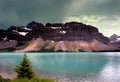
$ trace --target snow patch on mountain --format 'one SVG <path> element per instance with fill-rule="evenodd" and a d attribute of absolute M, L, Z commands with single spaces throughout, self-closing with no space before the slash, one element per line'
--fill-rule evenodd
<path fill-rule="evenodd" d="M 24 36 L 29 32 L 18 32 L 20 35 Z"/>

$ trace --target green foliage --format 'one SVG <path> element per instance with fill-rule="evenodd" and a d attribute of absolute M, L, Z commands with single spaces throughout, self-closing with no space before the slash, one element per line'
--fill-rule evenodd
<path fill-rule="evenodd" d="M 0 49 L 0 52 L 12 52 L 16 49 L 14 48 L 8 48 L 4 49 Z"/>
<path fill-rule="evenodd" d="M 54 52 L 55 49 L 54 46 L 49 49 L 45 49 L 44 47 L 40 47 L 42 48 L 37 52 Z"/>
<path fill-rule="evenodd" d="M 25 54 L 22 61 L 17 67 L 16 65 L 15 72 L 19 73 L 18 74 L 18 77 L 12 80 L 2 78 L 2 76 L 0 76 L 0 82 L 57 82 L 55 81 L 50 79 L 40 78 L 39 78 L 36 76 L 35 75 L 32 69 L 31 63 L 30 62 L 26 55 Z"/>
<path fill-rule="evenodd" d="M 79 49 L 79 52 L 86 52 L 82 49 Z"/>
<path fill-rule="evenodd" d="M 65 52 L 62 50 L 58 50 L 55 52 Z"/>
<path fill-rule="evenodd" d="M 18 78 L 11 80 L 2 78 L 2 76 L 0 76 L 0 82 L 58 82 L 50 79 L 40 78 L 35 77 L 30 79 L 26 78 Z"/>
<path fill-rule="evenodd" d="M 17 42 L 17 43 L 16 47 L 25 45 L 25 43 L 21 42 Z"/>
<path fill-rule="evenodd" d="M 21 78 L 17 79 L 19 78 L 11 80 L 11 82 L 30 82 L 29 79 L 23 78 Z"/>
<path fill-rule="evenodd" d="M 82 46 L 79 50 L 79 52 L 85 52 L 83 47 Z"/>
<path fill-rule="evenodd" d="M 46 79 L 33 78 L 32 79 L 22 78 L 17 79 L 19 78 L 12 80 L 10 81 L 13 82 L 56 82 L 54 80 Z"/>
<path fill-rule="evenodd" d="M 42 79 L 38 78 L 34 78 L 30 79 L 24 78 L 18 78 L 11 80 L 5 79 L 0 76 L 0 82 L 58 82 L 50 79 L 40 78 Z"/>
<path fill-rule="evenodd" d="M 58 82 L 50 79 L 40 78 L 36 78 L 38 77 L 35 78 L 30 78 L 32 79 L 24 78 L 18 78 L 11 80 L 2 78 L 2 76 L 0 76 L 0 82 Z"/>
<path fill-rule="evenodd" d="M 22 42 L 17 42 L 16 48 L 17 47 L 19 47 L 24 48 L 28 46 L 29 44 L 30 43 Z"/>
<path fill-rule="evenodd" d="M 35 76 L 33 71 L 32 68 L 31 64 L 26 55 L 24 55 L 23 60 L 20 64 L 21 65 L 16 66 L 15 71 L 16 72 L 18 73 L 18 78 L 26 78 L 30 79 L 34 77 Z"/>

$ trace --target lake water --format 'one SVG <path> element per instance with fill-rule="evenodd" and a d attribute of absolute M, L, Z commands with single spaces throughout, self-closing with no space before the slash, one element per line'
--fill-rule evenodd
<path fill-rule="evenodd" d="M 55 79 L 61 82 L 120 82 L 120 53 L 118 52 L 96 53 L 89 53 L 85 52 L 87 53 L 27 53 L 27 55 L 31 62 L 34 70 L 38 76 L 43 77 Z M 5 72 L 9 73 L 9 74 L 13 72 L 13 70 L 17 64 L 18 65 L 21 61 L 24 53 L 0 53 L 0 73 Z"/>

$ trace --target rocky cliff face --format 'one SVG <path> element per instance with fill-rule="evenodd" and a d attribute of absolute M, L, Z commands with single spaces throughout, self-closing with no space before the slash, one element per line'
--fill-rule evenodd
<path fill-rule="evenodd" d="M 13 40 L 17 41 L 17 45 L 19 43 L 28 43 L 28 46 L 25 48 L 19 50 L 28 51 L 36 51 L 41 49 L 41 46 L 46 45 L 44 44 L 50 45 L 47 47 L 49 47 L 53 44 L 54 46 L 53 45 L 55 51 L 59 50 L 68 51 L 78 51 L 84 48 L 84 50 L 82 51 L 89 51 L 96 50 L 94 51 L 105 50 L 110 50 L 114 47 L 109 48 L 110 46 L 108 45 L 110 42 L 108 38 L 106 37 L 101 33 L 99 33 L 98 29 L 95 27 L 88 25 L 82 24 L 84 23 L 75 22 L 61 23 L 56 23 L 50 24 L 52 23 L 48 23 L 45 25 L 32 21 L 27 26 L 23 26 L 19 27 L 12 26 L 6 30 L 0 30 L 1 37 L 0 38 L 1 41 L 8 41 Z M 109 46 L 103 48 L 101 47 L 97 48 L 97 50 L 94 49 L 96 45 L 96 47 L 100 45 L 99 43 Z M 93 49 L 92 47 L 91 43 L 96 41 L 97 42 Z M 83 47 L 86 47 L 82 44 L 85 44 L 90 47 L 85 48 Z M 75 47 L 71 45 L 77 45 L 77 47 L 76 48 L 72 48 Z M 42 40 L 37 41 L 35 40 L 40 39 Z M 32 47 L 36 45 L 37 47 Z M 78 45 L 82 45 L 83 46 L 78 46 Z M 55 42 L 54 43 L 50 43 L 53 42 Z M 39 48 L 38 45 L 39 45 L 40 45 Z M 29 49 L 31 48 L 32 50 Z M 35 41 L 35 45 L 34 43 Z M 37 45 L 36 44 L 37 42 Z M 97 44 L 98 42 L 98 45 Z"/>
<path fill-rule="evenodd" d="M 36 37 L 36 38 L 38 37 L 42 37 L 42 39 L 47 40 L 62 41 L 74 41 L 78 40 L 89 41 L 93 41 L 91 40 L 95 39 L 99 41 L 104 43 L 108 43 L 109 41 L 109 39 L 101 34 L 102 33 L 99 33 L 98 29 L 92 26 L 83 24 L 81 23 L 75 22 L 71 22 L 63 24 L 59 23 L 51 24 L 50 23 L 46 24 L 43 28 L 43 24 L 42 26 L 41 24 L 37 26 L 37 24 L 36 24 L 33 21 L 33 23 L 28 24 L 30 28 L 31 27 L 34 26 L 34 25 L 31 24 L 33 24 L 35 24 L 35 25 L 37 28 L 34 29 L 26 35 L 26 36 L 30 38 L 30 39 Z M 32 25 L 30 27 L 30 24 Z"/>

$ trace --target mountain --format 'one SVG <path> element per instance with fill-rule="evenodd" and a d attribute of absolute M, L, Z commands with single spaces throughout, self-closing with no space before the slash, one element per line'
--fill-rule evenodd
<path fill-rule="evenodd" d="M 113 36 L 109 36 L 111 37 L 109 38 L 111 43 L 116 46 L 120 48 L 120 36 L 115 34 L 111 35 Z"/>
<path fill-rule="evenodd" d="M 56 51 L 57 52 L 61 51 L 68 52 L 80 52 L 78 51 L 82 52 L 86 52 L 99 51 L 110 51 L 110 50 L 112 51 L 117 49 L 116 47 L 109 43 L 107 44 L 105 44 L 99 41 L 94 39 L 94 40 L 89 42 L 87 41 L 81 41 L 83 40 L 79 41 L 58 41 L 46 40 L 44 41 L 43 39 L 39 38 L 38 39 L 30 41 L 28 45 L 24 48 L 22 49 L 16 50 L 16 52 L 38 52 L 36 51 L 43 52 L 52 52 Z"/>
<path fill-rule="evenodd" d="M 45 25 L 44 25 L 41 23 L 36 22 L 32 21 L 25 26 L 18 27 L 14 26 L 9 27 L 7 30 L 0 30 L 0 34 L 1 34 L 0 40 L 1 44 L 6 42 L 9 43 L 13 41 L 16 41 L 16 44 L 13 45 L 14 49 L 14 51 L 18 52 L 43 51 L 107 51 L 105 50 L 109 51 L 118 49 L 117 47 L 111 44 L 109 38 L 105 37 L 102 33 L 100 33 L 96 27 L 77 22 L 69 22 L 62 24 L 64 23 L 48 23 Z M 5 49 L 7 48 L 0 47 L 0 49 Z M 13 46 L 8 47 L 7 47 L 8 49 L 12 47 Z M 12 46 L 12 43 L 11 44 Z"/>
<path fill-rule="evenodd" d="M 92 41 L 94 39 L 98 40 L 104 43 L 110 42 L 109 41 L 109 39 L 108 38 L 103 36 L 103 34 L 99 33 L 97 28 L 93 27 L 94 26 L 86 25 L 81 23 L 75 22 L 71 22 L 63 24 L 59 23 L 49 24 L 51 23 L 46 24 L 43 28 L 43 25 L 39 26 L 39 28 L 34 29 L 25 36 L 28 36 L 30 38 L 34 38 L 34 37 L 38 38 L 40 36 L 43 40 L 47 40 L 62 41 L 66 41 L 64 40 L 72 41 L 79 40 L 88 41 Z M 32 24 L 35 24 L 34 21 Z M 28 23 L 27 27 L 29 25 Z M 33 25 L 31 25 L 32 28 Z"/>

